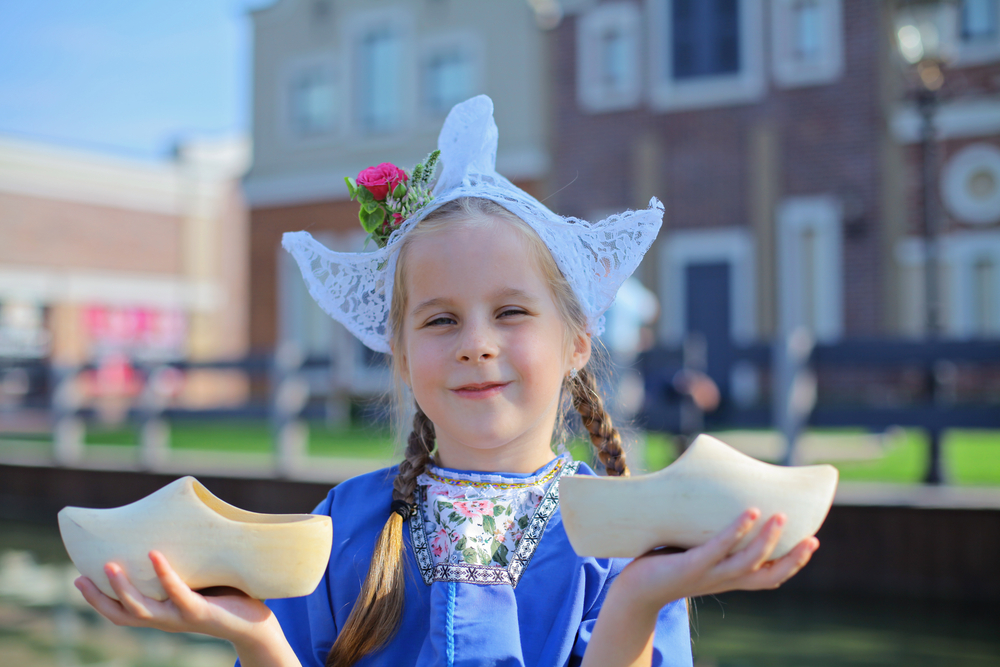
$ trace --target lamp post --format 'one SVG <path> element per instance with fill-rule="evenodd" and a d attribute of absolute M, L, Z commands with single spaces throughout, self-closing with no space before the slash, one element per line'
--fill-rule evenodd
<path fill-rule="evenodd" d="M 939 240 L 941 225 L 936 183 L 938 173 L 934 119 L 940 102 L 940 90 L 944 83 L 944 68 L 953 57 L 955 38 L 957 34 L 957 0 L 898 0 L 895 17 L 895 37 L 899 53 L 906 65 L 906 73 L 914 90 L 913 94 L 921 120 L 922 182 L 921 195 L 925 259 L 924 268 L 927 337 L 932 340 L 940 336 L 942 327 L 939 274 L 940 260 Z M 945 479 L 942 463 L 941 442 L 941 429 L 936 426 L 929 429 L 930 447 L 925 483 L 942 484 Z M 936 400 L 938 392 L 934 364 L 926 370 L 931 401 Z"/>
<path fill-rule="evenodd" d="M 899 0 L 895 17 L 896 41 L 900 56 L 907 65 L 906 72 L 914 89 L 913 94 L 921 118 L 922 180 L 921 192 L 925 257 L 925 271 L 926 329 L 928 337 L 935 338 L 941 334 L 941 310 L 939 280 L 939 255 L 940 215 L 937 194 L 937 162 L 934 120 L 940 101 L 940 90 L 944 82 L 944 68 L 953 57 L 956 28 L 957 8 L 955 0 Z"/>

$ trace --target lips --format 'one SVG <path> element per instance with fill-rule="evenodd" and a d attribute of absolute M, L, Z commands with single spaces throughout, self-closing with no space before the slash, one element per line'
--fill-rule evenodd
<path fill-rule="evenodd" d="M 500 393 L 510 382 L 485 382 L 483 383 L 474 383 L 463 385 L 452 390 L 456 394 L 462 397 L 469 398 L 486 398 Z"/>

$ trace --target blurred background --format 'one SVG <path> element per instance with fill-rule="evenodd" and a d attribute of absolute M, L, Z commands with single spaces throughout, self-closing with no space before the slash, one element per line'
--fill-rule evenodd
<path fill-rule="evenodd" d="M 112 507 L 132 502 L 183 474 L 194 474 L 220 497 L 247 510 L 309 512 L 339 480 L 389 464 L 395 454 L 384 397 L 391 385 L 386 365 L 316 307 L 279 239 L 284 232 L 306 229 L 334 250 L 361 250 L 365 239 L 342 178 L 386 160 L 408 168 L 433 149 L 444 117 L 454 104 L 482 92 L 493 97 L 500 134 L 497 169 L 561 214 L 593 220 L 660 198 L 665 207 L 664 230 L 612 308 L 602 346 L 613 366 L 604 382 L 613 413 L 627 432 L 631 467 L 650 472 L 668 464 L 705 430 L 754 457 L 780 464 L 834 463 L 843 479 L 811 565 L 780 591 L 701 600 L 693 623 L 697 665 L 1000 665 L 1000 298 L 1000 0 L 213 0 L 141 3 L 41 0 L 0 5 L 0 408 L 0 663 L 40 665 L 230 665 L 231 647 L 210 639 L 117 629 L 90 611 L 71 584 L 75 576 L 54 524 L 62 506 Z M 570 439 L 575 456 L 590 460 L 588 446 Z"/>

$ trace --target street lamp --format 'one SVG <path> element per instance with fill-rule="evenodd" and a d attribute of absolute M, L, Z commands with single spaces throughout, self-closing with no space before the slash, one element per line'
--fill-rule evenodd
<path fill-rule="evenodd" d="M 940 216 L 936 192 L 937 168 L 934 117 L 940 101 L 940 90 L 944 82 L 944 68 L 954 57 L 957 28 L 957 0 L 900 0 L 897 4 L 895 18 L 895 39 L 900 56 L 907 65 L 906 70 L 914 89 L 913 93 L 921 119 L 922 159 L 922 197 L 925 267 L 926 329 L 929 337 L 937 337 L 941 331 L 941 312 L 939 282 L 939 258 L 938 237 L 940 233 Z"/>
<path fill-rule="evenodd" d="M 937 168 L 934 117 L 940 101 L 940 91 L 945 81 L 944 68 L 954 57 L 957 32 L 957 0 L 899 0 L 896 5 L 895 24 L 896 45 L 904 62 L 921 119 L 922 159 L 922 199 L 925 258 L 924 268 L 927 336 L 933 340 L 941 334 L 941 311 L 939 281 L 940 251 L 938 241 L 941 223 L 937 194 Z M 925 483 L 941 485 L 945 480 L 942 462 L 941 429 L 936 426 L 929 429 L 930 443 Z M 928 385 L 931 401 L 936 399 L 938 384 L 933 363 L 927 370 Z"/>

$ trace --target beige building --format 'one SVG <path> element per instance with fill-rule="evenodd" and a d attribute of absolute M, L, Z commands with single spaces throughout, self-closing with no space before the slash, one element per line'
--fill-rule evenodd
<path fill-rule="evenodd" d="M 0 358 L 49 358 L 60 365 L 103 361 L 111 356 L 136 361 L 231 358 L 245 354 L 247 347 L 247 255 L 246 210 L 238 180 L 248 164 L 249 146 L 246 140 L 194 142 L 180 146 L 174 158 L 157 162 L 136 160 L 3 137 L 0 141 Z M 236 385 L 189 376 L 184 395 L 196 401 L 242 391 Z"/>
<path fill-rule="evenodd" d="M 296 342 L 305 353 L 350 352 L 338 363 L 364 370 L 367 353 L 314 305 L 292 260 L 279 246 L 282 232 L 306 229 L 334 248 L 361 249 L 364 236 L 357 220 L 357 204 L 348 200 L 344 179 L 371 165 L 388 161 L 408 169 L 434 149 L 444 116 L 455 103 L 484 92 L 493 98 L 500 132 L 498 171 L 538 194 L 550 166 L 546 103 L 549 85 L 545 34 L 539 29 L 553 3 L 375 0 L 282 0 L 254 13 L 253 166 L 243 185 L 251 213 L 251 347 L 266 352 L 282 341 Z M 357 391 L 365 381 L 352 373 L 349 388 Z"/>

